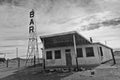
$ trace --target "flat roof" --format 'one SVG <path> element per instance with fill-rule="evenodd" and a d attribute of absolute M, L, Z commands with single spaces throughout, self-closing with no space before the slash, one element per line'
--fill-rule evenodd
<path fill-rule="evenodd" d="M 44 38 L 49 37 L 58 36 L 62 35 L 71 34 L 78 33 L 75 31 L 70 31 L 68 32 L 57 33 L 53 34 L 45 35 L 40 36 L 40 38 Z"/>

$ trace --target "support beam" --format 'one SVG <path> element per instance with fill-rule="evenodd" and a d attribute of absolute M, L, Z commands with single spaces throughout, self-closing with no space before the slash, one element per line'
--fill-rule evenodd
<path fill-rule="evenodd" d="M 9 62 L 7 58 L 6 65 L 7 68 L 9 66 Z"/>
<path fill-rule="evenodd" d="M 111 49 L 111 51 L 113 59 L 113 64 L 116 64 L 116 61 L 114 56 L 113 49 Z"/>
<path fill-rule="evenodd" d="M 78 71 L 78 63 L 77 54 L 76 41 L 75 35 L 73 35 L 73 39 L 74 47 L 75 56 L 76 62 L 76 67 Z"/>
<path fill-rule="evenodd" d="M 44 54 L 45 56 L 44 49 L 45 51 L 44 39 L 43 40 L 43 46 L 42 51 L 42 55 L 44 59 L 43 60 L 43 68 L 45 71 L 46 68 L 45 62 L 45 58 Z"/>

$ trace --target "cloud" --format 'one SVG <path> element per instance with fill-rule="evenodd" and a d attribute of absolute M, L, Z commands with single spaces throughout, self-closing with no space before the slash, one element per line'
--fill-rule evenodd
<path fill-rule="evenodd" d="M 112 1 L 108 0 L 104 0 L 102 1 L 109 2 L 118 2 L 120 0 L 110 0 Z"/>
<path fill-rule="evenodd" d="M 5 46 L 0 46 L 1 47 L 5 47 L 3 48 L 8 47 L 8 48 L 11 47 L 16 47 L 20 46 L 18 47 L 22 46 L 26 46 L 24 45 L 3 45 Z"/>
<path fill-rule="evenodd" d="M 101 23 L 102 24 L 105 26 L 116 26 L 120 24 L 120 18 L 113 18 L 115 19 L 108 20 Z"/>
<path fill-rule="evenodd" d="M 56 11 L 57 10 L 66 9 L 70 10 L 68 9 L 76 7 L 83 8 L 85 11 L 90 12 L 95 12 L 99 10 L 100 10 L 100 8 L 96 1 L 97 0 L 0 0 L 0 4 L 3 5 L 15 6 L 20 7 L 30 8 L 39 9 L 37 10 L 42 9 L 45 13 L 49 13 L 52 12 L 52 13 Z"/>
<path fill-rule="evenodd" d="M 28 37 L 23 35 L 24 36 L 19 36 L 21 35 L 17 36 L 10 36 L 9 38 L 9 36 L 3 39 L 6 40 L 10 41 L 19 40 L 24 40 L 22 41 L 30 39 Z"/>
<path fill-rule="evenodd" d="M 114 19 L 107 20 L 100 22 L 95 23 L 91 23 L 87 25 L 82 26 L 82 30 L 92 30 L 97 29 L 101 27 L 108 27 L 115 26 L 112 28 L 116 28 L 114 27 L 119 28 L 118 25 L 120 25 L 120 18 L 112 18 Z"/>
<path fill-rule="evenodd" d="M 78 7 L 85 9 L 86 12 L 97 12 L 101 10 L 99 6 L 100 5 L 98 5 L 96 0 L 73 0 L 73 3 Z"/>
<path fill-rule="evenodd" d="M 119 8 L 120 10 L 119 3 L 120 1 L 118 0 L 118 2 L 113 2 L 102 0 L 0 0 L 0 24 L 0 41 L 3 43 L 0 43 L 1 44 L 4 46 L 8 45 L 8 46 L 13 44 L 14 45 L 23 45 L 23 44 L 27 45 L 27 43 L 25 43 L 27 39 L 29 34 L 28 35 L 29 20 L 30 22 L 29 16 L 29 12 L 31 9 L 32 8 L 36 9 L 35 11 L 36 15 L 35 13 L 36 19 L 35 17 L 37 28 L 38 36 L 41 35 L 45 34 L 62 32 L 72 30 L 80 29 L 88 31 L 98 29 L 102 27 L 110 26 L 114 26 L 119 28 Z M 114 17 L 118 16 L 117 17 L 117 18 Z"/>
<path fill-rule="evenodd" d="M 25 6 L 26 3 L 27 5 L 27 0 L 0 0 L 0 4 L 2 5 L 6 5 L 6 4 L 10 5 L 19 6 Z"/>
<path fill-rule="evenodd" d="M 50 23 L 56 23 L 56 24 L 64 26 L 64 29 L 72 29 L 76 27 L 76 29 L 80 29 L 84 31 L 85 30 L 92 30 L 97 29 L 101 27 L 109 27 L 114 26 L 114 28 L 119 28 L 120 20 L 120 16 L 114 16 L 113 12 L 107 11 L 104 12 L 94 13 L 90 15 L 82 17 L 80 16 L 70 18 L 66 18 L 50 21 Z"/>
<path fill-rule="evenodd" d="M 18 27 L 29 26 L 26 24 L 29 24 L 28 10 L 25 9 L 32 7 L 38 9 L 36 10 L 37 16 L 37 21 L 39 28 L 39 32 L 45 32 L 46 29 L 43 29 L 44 28 L 48 28 L 49 25 L 50 30 L 54 30 L 53 33 L 56 30 L 63 30 L 64 26 L 67 29 L 71 29 L 73 25 L 74 26 L 78 26 L 84 29 L 84 27 L 88 30 L 96 29 L 102 26 L 101 25 L 101 24 L 108 25 L 107 21 L 105 21 L 107 22 L 103 21 L 104 17 L 101 19 L 101 15 L 97 15 L 97 17 L 94 14 L 100 12 L 98 13 L 105 14 L 106 14 L 106 17 L 108 13 L 104 13 L 104 11 L 101 10 L 101 6 L 102 4 L 99 2 L 103 2 L 103 0 L 102 1 L 90 0 L 1 0 L 0 2 L 2 5 L 5 4 L 10 4 L 15 7 L 11 8 L 10 8 L 3 11 L 4 13 L 1 15 L 6 16 L 7 14 L 7 17 L 3 18 L 1 18 L 2 24 L 0 25 L 6 27 L 11 28 Z M 86 24 L 87 26 L 87 27 L 81 25 Z M 113 21 L 108 21 L 109 22 L 112 24 Z M 106 5 L 107 1 L 106 3 L 105 3 L 102 5 Z M 117 24 L 116 21 L 113 23 L 116 24 Z M 83 16 L 85 17 L 87 18 L 83 18 Z M 92 14 L 94 15 L 90 16 Z M 110 12 L 108 11 L 107 11 L 106 12 Z M 99 22 L 100 19 L 101 21 Z M 7 25 L 6 23 L 7 21 Z M 87 25 L 88 23 L 89 25 Z M 42 29 L 40 29 L 41 27 Z M 102 21 L 102 24 L 101 22 Z M 92 23 L 93 22 L 95 23 Z M 10 24 L 12 25 L 9 25 Z M 42 27 L 43 26 L 45 27 Z M 54 27 L 55 26 L 57 27 Z M 68 28 L 69 27 L 71 28 Z M 45 31 L 42 31 L 43 30 Z"/>

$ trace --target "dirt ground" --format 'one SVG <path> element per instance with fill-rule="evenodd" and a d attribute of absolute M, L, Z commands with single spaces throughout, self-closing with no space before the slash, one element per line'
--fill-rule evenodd
<path fill-rule="evenodd" d="M 4 63 L 1 62 L 0 65 L 0 79 L 8 76 L 11 75 L 15 74 L 15 72 L 20 70 L 26 67 L 25 63 L 27 62 L 24 60 L 20 60 L 20 66 L 18 68 L 18 60 L 9 60 L 8 62 L 8 66 L 7 68 L 7 63 L 6 62 Z M 27 66 L 32 64 L 30 63 L 28 63 Z"/>
<path fill-rule="evenodd" d="M 1 63 L 0 66 L 0 80 L 59 80 L 63 77 L 65 77 L 71 74 L 73 73 L 71 72 L 65 73 L 57 72 L 49 73 L 41 72 L 41 67 L 35 67 L 37 68 L 29 67 L 25 66 L 25 61 L 21 61 L 21 64 L 19 68 L 18 67 L 18 62 L 13 60 L 14 61 L 9 61 L 9 63 L 8 67 L 6 67 L 6 63 Z M 29 63 L 28 65 L 30 65 Z"/>
<path fill-rule="evenodd" d="M 120 57 L 116 57 L 116 62 L 117 64 L 116 65 L 112 65 L 113 63 L 113 61 L 110 61 L 104 64 L 102 64 L 94 69 L 95 70 L 90 70 L 79 72 L 77 72 L 71 75 L 61 79 L 62 80 L 120 80 Z M 92 74 L 94 71 L 94 75 Z"/>
<path fill-rule="evenodd" d="M 111 66 L 113 62 L 113 61 L 108 62 L 105 64 L 103 64 L 97 67 L 93 70 L 90 70 L 78 72 L 68 72 L 64 73 L 58 72 L 53 72 L 49 73 L 41 72 L 41 68 L 40 67 L 32 68 L 16 68 L 18 67 L 11 68 L 13 67 L 5 68 L 0 68 L 0 80 L 120 80 L 120 57 L 116 57 L 116 60 L 117 64 L 113 66 Z M 93 73 L 95 74 L 92 74 Z"/>
<path fill-rule="evenodd" d="M 11 75 L 0 79 L 1 80 L 60 80 L 60 79 L 69 75 L 73 73 L 70 72 L 66 73 L 62 73 L 58 72 L 60 73 L 56 72 L 48 73 L 44 72 L 40 72 L 41 68 L 37 67 L 38 68 L 33 69 L 35 68 L 29 68 L 21 70 L 14 72 L 15 73 Z"/>

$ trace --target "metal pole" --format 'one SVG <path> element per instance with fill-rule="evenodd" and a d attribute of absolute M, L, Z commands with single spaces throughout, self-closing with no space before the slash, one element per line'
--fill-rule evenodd
<path fill-rule="evenodd" d="M 18 48 L 16 48 L 16 58 L 18 58 Z"/>
<path fill-rule="evenodd" d="M 8 58 L 6 62 L 6 67 L 8 67 Z"/>
<path fill-rule="evenodd" d="M 20 66 L 20 58 L 18 58 L 18 69 Z"/>
<path fill-rule="evenodd" d="M 107 45 L 107 41 L 105 41 L 105 45 Z"/>
<path fill-rule="evenodd" d="M 78 69 L 78 63 L 77 54 L 76 43 L 76 39 L 74 34 L 73 37 L 74 49 L 75 53 L 76 65 L 77 71 Z"/>
<path fill-rule="evenodd" d="M 35 68 L 36 60 L 36 56 L 34 54 L 34 66 Z"/>
<path fill-rule="evenodd" d="M 18 56 L 18 48 L 16 48 L 16 56 L 18 63 L 18 69 L 20 66 L 20 60 Z"/>

